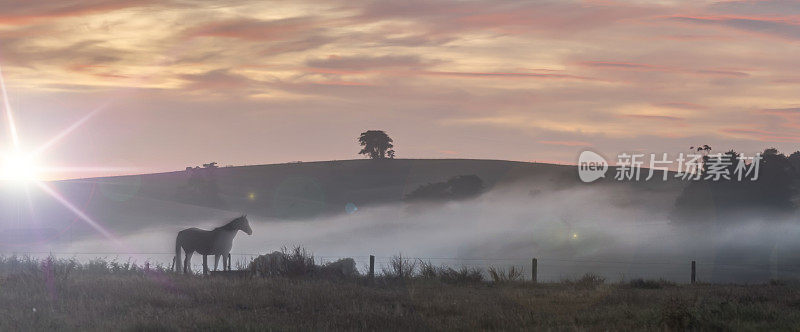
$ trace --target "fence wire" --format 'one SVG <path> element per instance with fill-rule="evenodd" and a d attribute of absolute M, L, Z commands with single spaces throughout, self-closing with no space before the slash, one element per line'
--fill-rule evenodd
<path fill-rule="evenodd" d="M 608 276 L 619 275 L 621 279 L 630 278 L 661 278 L 678 281 L 687 281 L 690 277 L 690 258 L 683 261 L 672 260 L 652 261 L 630 261 L 599 259 L 544 257 L 538 257 L 537 262 L 537 279 L 543 281 L 558 280 L 577 277 L 584 273 L 595 273 Z M 56 258 L 73 258 L 78 260 L 105 259 L 130 261 L 141 265 L 147 262 L 171 268 L 173 252 L 115 252 L 93 251 L 80 252 L 38 251 L 10 251 L 1 254 L 5 256 L 24 256 L 37 257 L 52 256 Z M 492 267 L 499 268 L 507 268 L 513 266 L 522 271 L 526 278 L 531 278 L 531 258 L 497 257 L 444 257 L 402 256 L 402 260 L 419 265 L 422 263 L 455 268 L 465 267 L 486 270 Z M 770 264 L 719 262 L 697 260 L 696 272 L 698 279 L 717 273 L 758 274 L 769 273 L 783 277 L 800 278 L 800 265 L 788 264 Z M 315 263 L 323 264 L 346 258 L 350 258 L 354 260 L 359 271 L 366 274 L 369 269 L 370 255 L 324 255 L 314 257 Z M 232 252 L 231 257 L 231 267 L 246 268 L 252 260 L 263 254 L 244 252 Z M 384 270 L 390 269 L 392 262 L 401 256 L 376 256 L 374 258 L 375 273 L 379 274 Z M 202 271 L 202 264 L 197 261 L 199 255 L 193 255 L 191 267 L 195 271 Z M 214 258 L 209 259 L 209 267 L 213 269 Z"/>

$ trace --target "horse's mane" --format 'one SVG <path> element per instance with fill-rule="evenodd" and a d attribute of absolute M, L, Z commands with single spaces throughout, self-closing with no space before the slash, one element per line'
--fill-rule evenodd
<path fill-rule="evenodd" d="M 233 224 L 237 221 L 243 217 L 244 216 L 240 216 L 233 219 L 224 225 L 219 227 L 214 228 L 215 232 L 217 230 L 233 230 Z"/>

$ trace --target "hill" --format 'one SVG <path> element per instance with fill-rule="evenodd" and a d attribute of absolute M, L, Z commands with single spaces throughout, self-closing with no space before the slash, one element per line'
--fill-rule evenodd
<path fill-rule="evenodd" d="M 581 185 L 574 166 L 494 160 L 444 159 L 397 159 L 393 160 L 355 160 L 293 163 L 190 170 L 162 173 L 56 181 L 49 184 L 66 199 L 104 225 L 117 232 L 126 232 L 154 226 L 176 225 L 228 218 L 240 213 L 267 219 L 284 220 L 303 219 L 348 212 L 367 207 L 401 202 L 408 193 L 425 184 L 444 181 L 459 175 L 478 175 L 487 189 L 522 183 L 531 183 L 531 193 Z M 36 188 L 26 190 L 26 196 L 20 194 L 20 188 L 6 188 L 1 191 L 0 214 L 3 230 L 38 228 L 44 233 L 62 233 L 68 224 L 70 234 L 80 234 L 90 229 L 76 221 L 73 213 Z M 675 191 L 675 181 L 664 182 L 625 183 L 635 188 Z M 20 239 L 19 232 L 5 232 L 10 239 L 0 237 L 1 244 Z M 619 186 L 620 182 L 605 180 L 606 185 Z"/>

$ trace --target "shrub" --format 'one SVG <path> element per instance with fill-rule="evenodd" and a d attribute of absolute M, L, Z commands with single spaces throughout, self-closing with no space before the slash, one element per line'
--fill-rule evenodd
<path fill-rule="evenodd" d="M 5 257 L 0 256 L 0 274 L 12 275 L 16 278 L 20 278 L 28 280 L 49 280 L 60 281 L 69 279 L 76 275 L 97 275 L 106 274 L 129 275 L 143 275 L 148 272 L 158 271 L 167 273 L 167 269 L 161 264 L 153 266 L 146 262 L 145 264 L 146 268 L 138 265 L 134 261 L 129 260 L 124 263 L 120 263 L 115 261 L 108 261 L 101 258 L 93 259 L 85 263 L 81 263 L 73 258 L 67 259 L 61 259 L 50 256 L 42 259 L 38 259 L 29 257 L 19 257 L 15 256 Z"/>
<path fill-rule="evenodd" d="M 574 280 L 566 279 L 562 281 L 562 283 L 581 289 L 594 289 L 605 282 L 605 278 L 596 274 L 592 273 L 585 273 L 581 278 Z"/>
<path fill-rule="evenodd" d="M 413 260 L 403 258 L 402 255 L 398 255 L 392 257 L 389 262 L 389 266 L 382 268 L 382 274 L 384 278 L 391 279 L 398 279 L 402 280 L 411 279 L 415 274 L 417 266 L 417 262 Z"/>
<path fill-rule="evenodd" d="M 318 267 L 319 273 L 320 275 L 325 277 L 342 278 L 353 278 L 359 276 L 355 261 L 351 258 L 344 258 L 336 261 L 327 263 Z"/>
<path fill-rule="evenodd" d="M 302 277 L 313 276 L 318 268 L 314 261 L 313 255 L 304 248 L 299 245 L 290 250 L 283 246 L 281 250 L 268 254 L 259 256 L 252 261 L 247 269 L 254 270 L 256 274 L 261 276 Z"/>
<path fill-rule="evenodd" d="M 655 280 L 651 279 L 647 279 L 637 278 L 639 279 L 634 279 L 629 282 L 628 285 L 630 288 L 647 289 L 660 289 L 666 287 L 670 287 L 675 286 L 675 283 L 662 279 Z"/>
<path fill-rule="evenodd" d="M 517 281 L 522 281 L 523 279 L 522 269 L 519 269 L 514 266 L 512 266 L 506 269 L 504 268 L 495 268 L 494 266 L 490 266 L 488 271 L 491 278 L 493 282 L 498 283 L 505 283 Z"/>
<path fill-rule="evenodd" d="M 476 268 L 472 268 L 463 266 L 457 270 L 449 267 L 442 269 L 440 273 L 439 280 L 446 283 L 475 283 L 482 282 L 484 278 L 482 269 Z"/>
<path fill-rule="evenodd" d="M 438 267 L 433 265 L 429 262 L 420 261 L 419 262 L 419 277 L 424 279 L 437 280 L 446 283 L 473 283 L 482 282 L 484 278 L 483 271 L 479 268 L 475 268 L 463 266 L 458 269 L 454 269 L 443 265 Z"/>
<path fill-rule="evenodd" d="M 444 182 L 430 183 L 420 186 L 404 197 L 406 201 L 441 201 L 467 199 L 479 196 L 483 192 L 484 188 L 483 181 L 476 175 L 460 175 L 451 178 Z"/>

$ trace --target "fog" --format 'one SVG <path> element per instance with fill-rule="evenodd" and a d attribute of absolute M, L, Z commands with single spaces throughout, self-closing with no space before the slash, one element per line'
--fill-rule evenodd
<path fill-rule="evenodd" d="M 539 280 L 556 280 L 576 277 L 588 272 L 599 274 L 612 281 L 642 277 L 688 282 L 690 274 L 690 261 L 697 260 L 698 280 L 720 282 L 761 282 L 774 278 L 792 278 L 797 276 L 800 255 L 795 254 L 800 227 L 790 221 L 751 220 L 737 225 L 706 224 L 678 225 L 669 222 L 667 215 L 674 200 L 674 193 L 651 192 L 618 186 L 585 186 L 535 193 L 526 185 L 495 189 L 473 200 L 452 202 L 436 205 L 392 205 L 360 208 L 353 213 L 295 221 L 267 219 L 248 215 L 254 235 L 237 234 L 232 252 L 235 263 L 244 264 L 256 255 L 298 245 L 304 246 L 321 262 L 347 257 L 356 259 L 360 269 L 365 270 L 369 255 L 375 255 L 379 271 L 393 254 L 453 266 L 497 267 L 518 266 L 529 274 L 531 258 L 538 258 Z M 218 212 L 217 220 L 194 221 L 189 220 L 134 232 L 116 233 L 113 241 L 101 236 L 40 244 L 5 251 L 27 252 L 33 255 L 53 252 L 57 257 L 84 259 L 99 257 L 116 260 L 170 264 L 174 251 L 175 234 L 181 229 L 192 226 L 209 229 L 221 225 L 238 214 Z M 193 261 L 195 269 L 199 268 L 201 256 L 195 255 Z"/>

